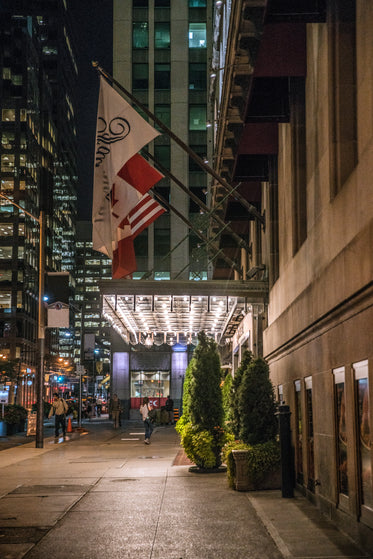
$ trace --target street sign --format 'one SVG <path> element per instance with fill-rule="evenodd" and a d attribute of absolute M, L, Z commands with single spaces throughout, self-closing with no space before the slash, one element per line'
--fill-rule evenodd
<path fill-rule="evenodd" d="M 0 391 L 0 404 L 7 404 L 8 402 L 8 398 L 9 394 L 8 391 Z"/>

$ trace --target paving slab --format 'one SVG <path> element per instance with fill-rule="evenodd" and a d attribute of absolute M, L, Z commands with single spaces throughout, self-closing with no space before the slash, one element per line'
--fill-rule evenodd
<path fill-rule="evenodd" d="M 173 427 L 157 428 L 153 433 L 151 446 L 144 445 L 142 424 L 130 423 L 115 431 L 107 421 L 89 425 L 87 436 L 56 441 L 46 438 L 43 449 L 34 449 L 30 443 L 0 451 L 0 557 L 6 559 L 40 559 L 46 557 L 57 559 L 102 559 L 107 557 L 161 559 L 264 559 L 297 558 L 338 559 L 370 557 L 321 515 L 313 505 L 300 496 L 293 499 L 282 499 L 280 491 L 243 493 L 230 490 L 224 473 L 201 475 L 190 472 L 180 448 L 179 439 Z"/>

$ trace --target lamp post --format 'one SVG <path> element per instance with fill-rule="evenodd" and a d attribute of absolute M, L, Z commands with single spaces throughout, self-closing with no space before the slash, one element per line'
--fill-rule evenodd
<path fill-rule="evenodd" d="M 45 225 L 44 220 L 44 212 L 40 210 L 39 219 L 6 196 L 0 192 L 0 196 L 6 200 L 11 204 L 30 217 L 39 224 L 39 271 L 38 282 L 39 286 L 38 293 L 38 337 L 40 356 L 39 374 L 37 376 L 37 414 L 35 448 L 43 448 L 43 423 L 44 407 L 43 403 L 44 395 L 44 364 L 45 342 L 44 306 L 43 300 L 44 290 L 45 263 L 44 244 L 44 229 Z"/>

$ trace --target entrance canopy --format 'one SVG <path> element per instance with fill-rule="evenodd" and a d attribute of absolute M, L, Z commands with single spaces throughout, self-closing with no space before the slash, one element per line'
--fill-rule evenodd
<path fill-rule="evenodd" d="M 127 343 L 136 344 L 141 343 L 149 346 L 167 343 L 171 345 L 196 343 L 197 333 L 202 330 L 221 344 L 232 338 L 244 316 L 252 311 L 254 305 L 263 305 L 267 302 L 268 286 L 267 281 L 175 281 L 137 280 L 103 280 L 99 282 L 102 299 L 103 316 Z"/>

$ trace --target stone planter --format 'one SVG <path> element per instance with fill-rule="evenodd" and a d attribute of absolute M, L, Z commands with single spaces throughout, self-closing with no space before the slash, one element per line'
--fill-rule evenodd
<path fill-rule="evenodd" d="M 255 484 L 250 480 L 248 471 L 247 460 L 248 450 L 233 450 L 232 452 L 235 463 L 236 472 L 235 481 L 235 489 L 239 491 L 249 491 L 271 489 L 281 489 L 281 471 L 280 467 L 272 472 L 269 472 L 259 483 Z"/>

